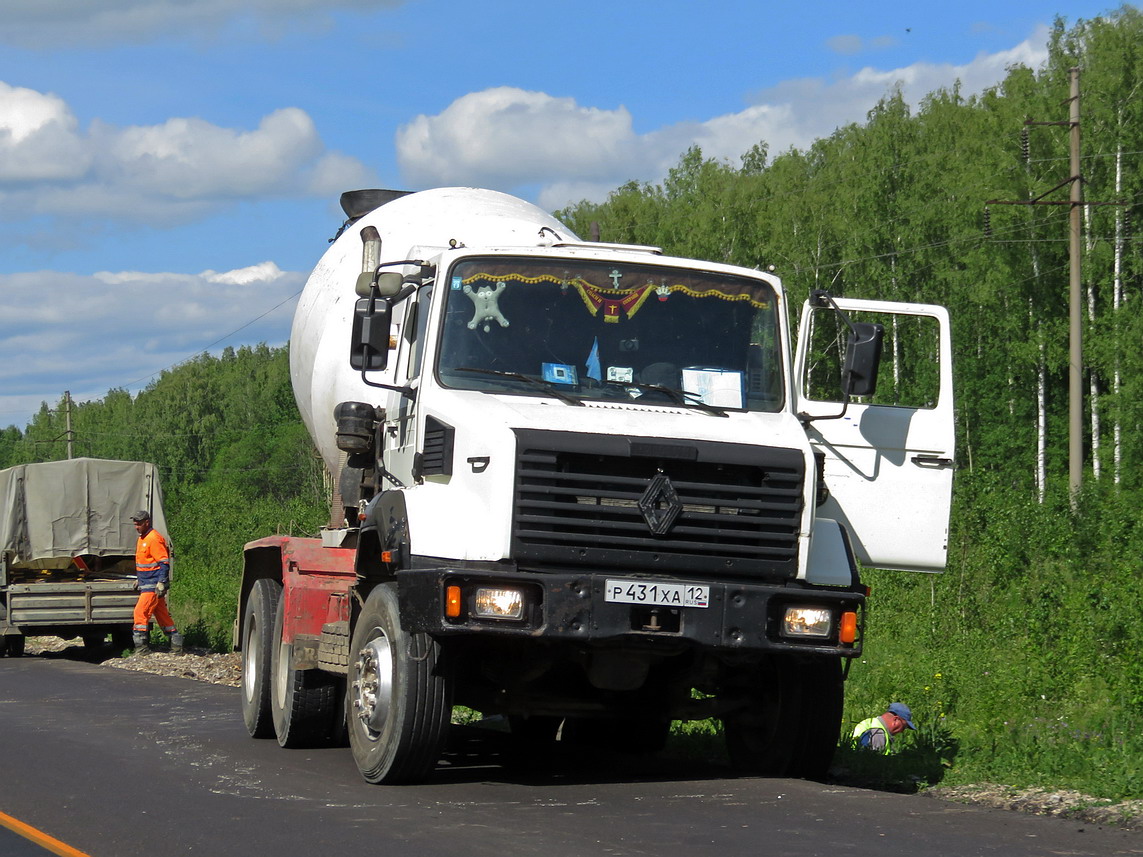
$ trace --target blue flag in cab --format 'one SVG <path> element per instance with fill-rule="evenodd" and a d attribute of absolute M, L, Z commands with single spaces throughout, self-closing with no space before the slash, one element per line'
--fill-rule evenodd
<path fill-rule="evenodd" d="M 592 348 L 588 356 L 586 363 L 586 376 L 598 381 L 602 381 L 602 376 L 599 352 L 598 337 L 595 337 Z"/>

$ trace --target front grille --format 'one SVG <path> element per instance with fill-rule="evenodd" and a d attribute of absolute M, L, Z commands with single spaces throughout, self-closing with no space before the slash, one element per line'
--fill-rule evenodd
<path fill-rule="evenodd" d="M 546 563 L 620 573 L 624 571 L 750 578 L 788 578 L 796 575 L 797 541 L 803 499 L 804 459 L 798 450 L 713 442 L 590 435 L 518 429 L 512 554 L 519 563 Z"/>

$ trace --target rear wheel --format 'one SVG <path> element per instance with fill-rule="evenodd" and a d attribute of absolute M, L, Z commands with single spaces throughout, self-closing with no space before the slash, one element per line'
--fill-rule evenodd
<path fill-rule="evenodd" d="M 264 578 L 256 581 L 247 600 L 242 623 L 242 712 L 245 725 L 250 735 L 256 738 L 267 738 L 274 736 L 274 727 L 270 705 L 270 688 L 274 642 L 273 633 L 281 589 L 280 584 L 275 580 Z"/>
<path fill-rule="evenodd" d="M 351 643 L 346 708 L 350 743 L 357 767 L 368 783 L 381 784 L 423 782 L 434 769 L 444 747 L 452 707 L 451 682 L 438 672 L 439 644 L 426 633 L 406 633 L 401 627 L 395 587 L 380 584 L 371 592 L 358 619 Z"/>
<path fill-rule="evenodd" d="M 0 643 L 3 649 L 2 653 L 4 656 L 17 658 L 23 656 L 25 649 L 25 636 L 21 634 L 11 634 L 0 637 Z"/>
<path fill-rule="evenodd" d="M 273 636 L 273 664 L 271 672 L 270 705 L 274 731 L 280 746 L 289 748 L 322 745 L 331 741 L 335 717 L 339 709 L 337 694 L 340 684 L 334 676 L 317 669 L 301 670 L 293 668 L 292 643 L 283 640 L 285 597 L 278 601 Z"/>

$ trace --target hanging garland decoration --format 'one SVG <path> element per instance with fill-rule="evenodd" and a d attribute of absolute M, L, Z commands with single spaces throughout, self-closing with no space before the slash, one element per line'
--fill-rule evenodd
<path fill-rule="evenodd" d="M 719 282 L 720 288 L 711 283 L 706 289 L 683 283 L 668 285 L 664 280 L 660 285 L 652 282 L 631 289 L 597 286 L 580 277 L 567 278 L 548 274 L 529 276 L 515 272 L 479 272 L 463 278 L 463 285 L 470 285 L 480 280 L 501 282 L 512 281 L 529 284 L 548 283 L 565 288 L 570 285 L 576 289 L 589 312 L 595 317 L 602 309 L 605 322 L 618 323 L 624 315 L 630 320 L 653 293 L 662 301 L 666 300 L 669 294 L 677 292 L 695 298 L 715 298 L 735 302 L 744 300 L 759 308 L 770 308 L 769 294 L 764 298 L 758 293 L 767 287 L 751 283 L 739 284 L 724 280 Z M 611 275 L 616 284 L 620 274 L 614 270 Z M 735 286 L 735 291 L 728 291 L 727 286 Z"/>

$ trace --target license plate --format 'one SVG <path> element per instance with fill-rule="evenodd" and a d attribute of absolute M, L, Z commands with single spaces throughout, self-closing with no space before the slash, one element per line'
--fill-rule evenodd
<path fill-rule="evenodd" d="M 610 579 L 605 581 L 605 601 L 615 603 L 644 604 L 657 606 L 706 608 L 709 604 L 709 587 L 704 585 L 664 583 L 660 582 Z"/>

